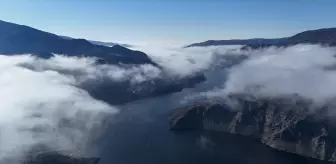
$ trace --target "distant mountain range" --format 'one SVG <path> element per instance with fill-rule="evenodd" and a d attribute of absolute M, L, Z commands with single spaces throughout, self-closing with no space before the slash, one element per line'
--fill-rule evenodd
<path fill-rule="evenodd" d="M 100 45 L 110 47 L 114 47 L 112 46 L 119 45 L 125 47 L 130 48 L 133 46 L 129 44 L 122 44 L 110 42 L 106 42 L 98 41 L 88 40 L 89 42 L 96 45 Z M 66 36 L 61 36 L 60 34 L 60 37 L 62 37 L 66 39 L 77 39 L 75 38 L 70 37 Z"/>
<path fill-rule="evenodd" d="M 129 44 L 122 44 L 110 42 L 107 42 L 97 41 L 87 40 L 93 44 L 105 46 L 111 47 L 117 45 L 123 46 L 124 47 L 130 48 L 133 46 Z"/>
<path fill-rule="evenodd" d="M 336 46 L 336 28 L 326 28 L 322 29 L 312 30 L 302 32 L 297 34 L 290 37 L 279 38 L 269 39 L 258 38 L 256 39 L 251 39 L 229 40 L 211 40 L 199 43 L 195 43 L 190 45 L 185 46 L 186 48 L 191 47 L 200 47 L 213 46 L 234 45 L 242 45 L 246 46 L 243 48 L 258 48 L 272 46 L 288 46 L 292 45 L 305 43 L 314 44 L 323 44 L 332 46 Z"/>
<path fill-rule="evenodd" d="M 222 40 L 210 40 L 203 42 L 198 43 L 194 43 L 190 45 L 185 46 L 186 48 L 191 47 L 199 47 L 214 46 L 231 45 L 240 45 L 257 44 L 276 44 L 287 38 L 263 39 L 265 38 L 254 38 L 252 39 L 240 39 Z"/>
<path fill-rule="evenodd" d="M 32 54 L 42 58 L 48 58 L 56 54 L 61 54 L 69 56 L 80 56 L 95 57 L 99 58 L 98 64 L 119 64 L 123 67 L 129 64 L 151 64 L 160 68 L 160 66 L 152 61 L 145 53 L 138 51 L 134 51 L 117 44 L 94 41 L 90 41 L 83 39 L 77 39 L 69 37 L 57 35 L 32 28 L 27 26 L 1 21 L 0 22 L 0 55 L 8 55 Z M 197 74 L 197 75 L 181 78 L 164 77 L 145 83 L 135 85 L 128 81 L 124 82 L 117 82 L 107 79 L 90 82 L 87 84 L 83 84 L 81 87 L 86 90 L 94 97 L 100 100 L 103 100 L 111 104 L 121 104 L 143 98 L 167 94 L 180 91 L 184 88 L 192 87 L 196 84 L 205 80 L 204 74 Z M 106 47 L 104 44 L 110 45 Z"/>
<path fill-rule="evenodd" d="M 106 46 L 102 46 L 103 42 L 90 41 L 83 39 L 71 39 L 60 36 L 50 33 L 39 30 L 26 26 L 7 22 L 3 21 L 0 21 L 0 54 L 12 55 L 15 54 L 34 54 L 46 58 L 50 57 L 52 53 L 68 55 L 69 56 L 85 56 L 98 57 L 102 62 L 114 64 L 118 63 L 131 64 L 152 64 L 156 65 L 145 53 L 138 51 L 134 51 L 124 47 L 120 45 Z"/>

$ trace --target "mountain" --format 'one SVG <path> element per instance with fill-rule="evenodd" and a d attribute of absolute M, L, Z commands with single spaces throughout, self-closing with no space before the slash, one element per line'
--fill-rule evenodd
<path fill-rule="evenodd" d="M 328 114 L 329 106 L 319 106 L 313 105 L 311 101 L 296 95 L 286 96 L 274 98 L 256 98 L 252 96 L 241 94 L 236 95 L 230 95 L 226 101 L 221 102 L 217 101 L 207 101 L 201 102 L 173 110 L 170 119 L 171 129 L 176 131 L 197 130 L 205 130 L 216 131 L 245 136 L 258 139 L 262 143 L 274 149 L 317 159 L 324 161 L 336 162 L 336 122 Z"/>
<path fill-rule="evenodd" d="M 304 42 L 309 43 L 324 43 L 335 44 L 336 42 L 336 28 L 323 28 L 325 29 L 311 30 L 302 32 L 295 35 L 291 37 L 286 40 L 287 42 L 296 43 L 294 42 L 300 43 Z"/>
<path fill-rule="evenodd" d="M 112 47 L 108 47 L 100 45 L 94 44 L 84 39 L 67 39 L 54 34 L 35 29 L 27 26 L 21 25 L 16 24 L 3 21 L 0 21 L 0 54 L 12 55 L 13 54 L 24 54 L 28 53 L 37 55 L 40 57 L 49 58 L 53 53 L 60 54 L 64 54 L 70 56 L 78 56 L 80 55 L 100 58 L 104 62 L 113 64 L 117 63 L 132 64 L 152 64 L 156 65 L 145 53 L 138 51 L 134 51 L 118 45 Z"/>
<path fill-rule="evenodd" d="M 129 44 L 122 44 L 110 42 L 105 42 L 99 41 L 87 40 L 93 44 L 105 46 L 110 47 L 114 47 L 112 46 L 119 45 L 125 47 L 130 48 L 133 46 Z"/>
<path fill-rule="evenodd" d="M 192 44 L 185 47 L 197 47 L 212 46 L 233 45 L 247 45 L 243 48 L 259 48 L 273 46 L 287 46 L 306 43 L 309 44 L 323 44 L 332 46 L 336 46 L 336 28 L 323 28 L 325 29 L 310 30 L 299 33 L 294 35 L 290 37 L 271 39 L 256 39 L 234 40 L 214 40 L 198 43 Z"/>
<path fill-rule="evenodd" d="M 63 54 L 69 56 L 86 56 L 99 58 L 98 64 L 102 64 L 106 63 L 111 64 L 125 64 L 120 66 L 124 66 L 128 64 L 150 64 L 159 67 L 156 63 L 152 62 L 150 58 L 145 53 L 138 51 L 134 51 L 119 45 L 115 45 L 111 47 L 104 46 L 91 43 L 92 42 L 84 39 L 75 39 L 68 37 L 60 36 L 50 33 L 42 31 L 26 26 L 0 21 L 0 54 L 10 55 L 23 54 L 33 54 L 43 58 L 48 58 L 52 56 L 52 53 Z M 103 100 L 111 104 L 121 104 L 147 97 L 152 97 L 180 91 L 184 88 L 192 87 L 198 83 L 205 80 L 204 74 L 197 74 L 199 75 L 176 79 L 168 79 L 165 77 L 159 79 L 155 79 L 145 84 L 136 85 L 129 82 L 117 82 L 107 79 L 94 81 L 87 82 L 90 84 L 83 84 L 82 88 L 87 90 L 92 96 L 98 99 Z"/>
<path fill-rule="evenodd" d="M 253 49 L 260 48 L 264 48 L 272 46 L 282 47 L 293 46 L 291 45 L 302 44 L 321 44 L 331 46 L 336 46 L 336 28 L 326 28 L 322 29 L 312 30 L 302 32 L 294 35 L 277 43 L 269 44 L 249 44 L 244 46 L 243 49 L 251 48 Z"/>
<path fill-rule="evenodd" d="M 302 32 L 290 37 L 282 42 L 280 42 L 280 45 L 292 45 L 301 43 L 320 44 L 326 44 L 335 46 L 336 44 L 336 28 L 326 28 L 322 29 L 312 30 Z"/>
<path fill-rule="evenodd" d="M 100 45 L 110 47 L 114 47 L 112 46 L 118 45 L 128 48 L 132 47 L 132 45 L 126 44 L 122 44 L 110 42 L 106 42 L 98 41 L 88 40 L 89 42 L 96 45 Z M 75 38 L 74 38 L 66 36 L 59 36 L 65 39 L 70 39 L 68 40 L 77 39 Z"/>
<path fill-rule="evenodd" d="M 194 47 L 198 47 L 215 46 L 232 45 L 240 45 L 257 44 L 275 44 L 282 41 L 283 40 L 287 38 L 266 39 L 262 38 L 255 38 L 253 39 L 241 39 L 223 40 L 209 40 L 204 42 L 196 43 L 189 45 L 185 46 L 185 48 Z"/>

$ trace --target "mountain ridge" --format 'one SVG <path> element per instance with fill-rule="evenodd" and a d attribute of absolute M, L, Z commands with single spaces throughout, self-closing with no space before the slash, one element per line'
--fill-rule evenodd
<path fill-rule="evenodd" d="M 117 45 L 110 47 L 92 44 L 90 41 L 83 39 L 70 39 L 23 25 L 0 21 L 0 54 L 9 55 L 28 54 L 32 54 L 42 58 L 48 58 L 53 56 L 53 53 L 58 54 L 62 54 L 68 56 L 75 56 L 94 57 L 98 58 L 97 64 L 114 64 L 123 67 L 127 67 L 126 65 L 150 64 L 160 69 L 162 68 L 150 59 L 146 54 L 140 51 L 136 51 Z M 189 77 L 179 78 L 165 77 L 154 79 L 146 83 L 142 83 L 137 85 L 133 84 L 129 81 L 118 82 L 108 79 L 103 79 L 95 81 L 90 81 L 84 84 L 81 87 L 89 92 L 90 95 L 97 99 L 102 100 L 110 104 L 122 104 L 143 98 L 152 97 L 180 91 L 185 88 L 192 87 L 196 84 L 205 80 L 204 74 L 198 74 Z"/>
<path fill-rule="evenodd" d="M 47 32 L 24 25 L 17 24 L 3 21 L 0 20 L 0 53 L 5 55 L 24 54 L 28 53 L 37 55 L 40 57 L 49 58 L 53 53 L 58 54 L 64 54 L 68 56 L 80 56 L 95 57 L 99 58 L 103 60 L 107 63 L 115 64 L 119 63 L 128 64 L 151 64 L 156 65 L 146 54 L 140 51 L 136 51 L 117 45 L 110 47 L 99 45 L 94 44 L 87 40 L 83 39 L 66 39 L 59 36 L 55 34 Z"/>
<path fill-rule="evenodd" d="M 246 46 L 243 48 L 259 48 L 273 46 L 287 46 L 306 43 L 309 44 L 326 44 L 332 46 L 336 46 L 336 27 L 333 27 L 329 28 L 324 28 L 312 30 L 308 30 L 301 32 L 300 32 L 289 37 L 277 38 L 271 38 L 267 39 L 263 38 L 241 39 L 221 40 L 210 40 L 203 42 L 190 44 L 190 45 L 185 46 L 185 48 L 194 47 L 220 46 L 229 45 L 241 45 Z"/>
<path fill-rule="evenodd" d="M 128 44 L 121 44 L 113 42 L 106 42 L 93 40 L 85 39 L 86 40 L 93 44 L 98 45 L 109 47 L 113 47 L 113 46 L 117 45 L 128 48 L 132 47 L 132 45 Z M 69 36 L 58 35 L 61 37 L 67 39 L 77 39 L 79 38 L 67 37 Z"/>
<path fill-rule="evenodd" d="M 238 39 L 220 40 L 208 40 L 204 42 L 195 43 L 185 46 L 185 48 L 194 47 L 202 47 L 213 46 L 230 45 L 243 45 L 255 43 L 263 44 L 268 43 L 273 43 L 279 42 L 284 39 L 287 39 L 285 38 L 273 38 L 275 39 L 269 38 L 254 38 L 250 39 Z"/>

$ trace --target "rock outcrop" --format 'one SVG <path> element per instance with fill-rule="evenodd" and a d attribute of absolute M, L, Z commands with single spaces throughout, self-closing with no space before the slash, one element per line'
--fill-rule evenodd
<path fill-rule="evenodd" d="M 328 116 L 329 106 L 316 106 L 310 101 L 297 96 L 293 96 L 269 99 L 271 98 L 257 99 L 249 96 L 235 95 L 229 97 L 227 101 L 222 102 L 214 101 L 208 101 L 173 110 L 170 118 L 171 130 L 186 130 L 197 129 L 212 130 L 258 138 L 264 144 L 275 149 L 327 161 L 336 162 L 336 123 Z"/>

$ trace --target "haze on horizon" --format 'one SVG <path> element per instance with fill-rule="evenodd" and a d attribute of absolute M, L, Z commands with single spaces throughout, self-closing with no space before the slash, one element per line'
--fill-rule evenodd
<path fill-rule="evenodd" d="M 76 1 L 54 0 L 43 1 L 41 0 L 5 0 L 0 2 L 0 20 L 26 25 L 53 33 L 78 38 L 83 38 L 93 40 L 145 45 L 183 45 L 207 40 L 226 39 L 237 39 L 261 37 L 268 38 L 289 36 L 302 31 L 312 29 L 332 27 L 334 26 L 336 10 L 334 8 L 336 1 L 332 0 L 324 0 L 320 1 L 308 0 L 284 0 L 280 1 L 258 0 L 254 1 L 248 0 L 242 0 L 238 1 L 226 0 L 221 1 L 213 0 L 204 1 L 198 0 L 193 1 L 187 0 L 173 0 L 169 1 L 155 0 L 148 0 L 144 1 L 134 0 L 93 1 L 87 0 Z"/>

